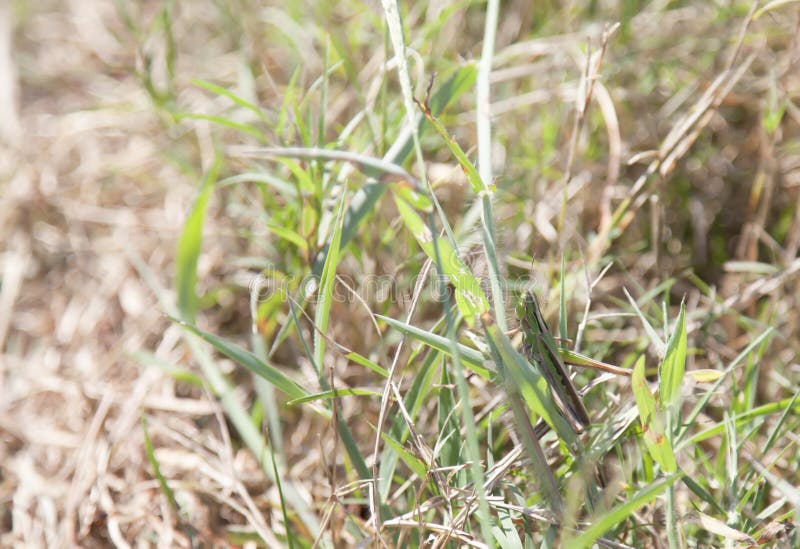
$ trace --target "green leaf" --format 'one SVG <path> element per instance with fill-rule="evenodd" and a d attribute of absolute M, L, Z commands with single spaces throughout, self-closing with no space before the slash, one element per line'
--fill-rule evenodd
<path fill-rule="evenodd" d="M 142 415 L 141 421 L 143 430 L 146 454 L 148 459 L 152 466 L 162 492 L 164 493 L 171 508 L 176 512 L 180 511 L 178 504 L 173 491 L 167 482 L 160 469 L 160 466 L 155 456 L 154 449 L 147 430 L 146 416 Z"/>
<path fill-rule="evenodd" d="M 687 337 L 685 323 L 685 306 L 683 302 L 676 323 L 667 345 L 666 354 L 659 368 L 659 391 L 661 407 L 675 410 L 680 404 L 680 397 L 685 368 L 687 344 Z"/>
<path fill-rule="evenodd" d="M 277 236 L 297 246 L 300 250 L 307 251 L 309 247 L 305 238 L 293 230 L 269 219 L 265 224 L 265 225 L 268 230 Z"/>
<path fill-rule="evenodd" d="M 649 338 L 656 349 L 657 354 L 661 357 L 664 353 L 664 344 L 654 328 L 649 322 L 641 310 L 636 302 L 627 290 L 626 288 L 623 288 L 625 294 L 641 321 Z"/>
<path fill-rule="evenodd" d="M 203 387 L 203 381 L 202 377 L 188 370 L 174 365 L 166 361 L 147 351 L 139 350 L 131 354 L 132 358 L 142 365 L 152 367 L 158 368 L 174 379 L 181 382 L 201 388 Z"/>
<path fill-rule="evenodd" d="M 262 132 L 249 124 L 239 123 L 221 116 L 207 115 L 192 113 L 179 112 L 174 114 L 176 121 L 181 121 L 187 119 L 201 120 L 210 122 L 233 129 L 251 136 L 263 142 L 265 138 Z"/>
<path fill-rule="evenodd" d="M 175 286 L 176 288 L 179 313 L 182 319 L 188 322 L 194 322 L 197 305 L 196 285 L 197 279 L 197 265 L 202 243 L 202 231 L 205 219 L 207 204 L 215 183 L 220 162 L 218 157 L 208 173 L 198 195 L 186 220 L 178 242 L 176 264 Z"/>
<path fill-rule="evenodd" d="M 255 172 L 246 172 L 222 179 L 217 184 L 221 186 L 234 185 L 244 182 L 253 182 L 265 186 L 269 186 L 271 190 L 277 191 L 287 199 L 295 199 L 298 193 L 296 187 L 292 184 L 272 174 Z"/>
<path fill-rule="evenodd" d="M 344 396 L 376 396 L 380 397 L 382 393 L 372 390 L 353 388 L 340 388 L 342 389 L 337 389 L 325 391 L 289 401 L 286 404 L 286 406 L 294 406 L 300 404 L 321 400 L 330 400 L 334 398 L 338 398 Z"/>
<path fill-rule="evenodd" d="M 402 444 L 395 440 L 386 433 L 381 433 L 382 438 L 397 454 L 404 463 L 421 479 L 425 479 L 427 475 L 428 466 L 422 461 L 405 449 Z"/>
<path fill-rule="evenodd" d="M 342 220 L 345 198 L 344 192 L 340 200 L 336 219 L 334 225 L 331 245 L 336 247 L 328 255 L 322 273 L 319 288 L 314 320 L 318 329 L 314 331 L 314 356 L 319 376 L 323 375 L 323 366 L 325 343 L 322 334 L 328 333 L 329 316 L 332 303 L 333 290 L 339 258 L 341 250 L 339 245 L 341 237 Z"/>
<path fill-rule="evenodd" d="M 385 322 L 394 328 L 431 347 L 446 354 L 447 356 L 451 356 L 450 347 L 451 343 L 449 339 L 443 336 L 427 331 L 392 318 L 375 314 L 376 318 Z M 484 366 L 486 360 L 482 353 L 474 349 L 458 343 L 459 353 L 464 364 L 472 371 L 485 379 L 492 379 L 492 372 Z"/>
<path fill-rule="evenodd" d="M 186 322 L 170 317 L 173 321 L 179 324 L 188 331 L 198 336 L 210 344 L 221 353 L 251 371 L 260 376 L 293 399 L 297 399 L 309 396 L 311 393 L 274 367 L 263 361 L 252 353 L 236 345 Z"/>
<path fill-rule="evenodd" d="M 435 248 L 433 236 L 427 226 L 413 208 L 399 196 L 395 195 L 395 202 L 403 220 L 422 249 L 431 260 L 436 261 L 436 248 L 438 249 L 442 272 L 455 285 L 456 295 L 456 302 L 467 323 L 472 324 L 476 316 L 481 314 L 489 309 L 489 305 L 479 281 L 470 271 L 460 258 L 447 239 L 437 238 Z"/>
<path fill-rule="evenodd" d="M 472 188 L 473 192 L 479 193 L 489 187 L 489 184 L 485 185 L 476 169 L 454 137 L 450 136 L 445 127 L 433 113 L 429 107 L 415 99 L 417 105 L 426 117 L 443 139 L 464 172 Z"/>
<path fill-rule="evenodd" d="M 206 81 L 198 79 L 192 79 L 191 82 L 194 85 L 221 96 L 227 97 L 232 101 L 239 106 L 249 110 L 256 114 L 265 124 L 267 121 L 266 117 L 262 109 L 237 95 L 227 89 Z"/>
<path fill-rule="evenodd" d="M 365 367 L 378 374 L 385 378 L 388 377 L 388 371 L 369 359 L 358 353 L 354 352 L 350 352 L 345 356 L 350 360 Z"/>
<path fill-rule="evenodd" d="M 657 482 L 648 485 L 619 505 L 606 512 L 602 513 L 590 527 L 583 531 L 580 535 L 565 542 L 563 546 L 567 549 L 583 549 L 589 547 L 606 532 L 623 523 L 634 511 L 651 502 L 682 476 L 682 472 L 664 478 Z"/>
<path fill-rule="evenodd" d="M 632 374 L 632 387 L 639 413 L 645 445 L 650 455 L 662 468 L 666 473 L 673 473 L 677 470 L 677 466 L 672 448 L 666 433 L 663 414 L 657 410 L 655 400 L 649 388 L 645 378 L 645 361 L 643 356 L 638 359 Z"/>
<path fill-rule="evenodd" d="M 433 211 L 433 206 L 429 197 L 407 186 L 401 185 L 396 185 L 393 189 L 394 193 L 410 204 L 416 209 L 420 211 L 427 212 Z"/>
<path fill-rule="evenodd" d="M 432 389 L 434 375 L 438 365 L 443 361 L 441 353 L 435 350 L 427 354 L 420 366 L 414 369 L 414 376 L 409 388 L 403 397 L 404 405 L 410 416 L 414 420 L 425 401 L 425 397 Z M 378 490 L 382 499 L 387 499 L 391 488 L 398 459 L 398 454 L 389 446 L 385 446 L 380 459 Z M 402 414 L 396 414 L 390 430 L 391 436 L 402 443 L 406 440 L 411 431 Z"/>

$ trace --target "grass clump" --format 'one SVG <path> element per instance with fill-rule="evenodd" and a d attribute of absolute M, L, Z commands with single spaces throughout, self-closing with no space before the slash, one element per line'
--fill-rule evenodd
<path fill-rule="evenodd" d="M 108 402 L 97 413 L 132 417 L 146 408 L 142 443 L 114 465 L 116 490 L 99 498 L 110 521 L 106 529 L 79 505 L 80 468 L 65 511 L 68 541 L 153 539 L 180 546 L 215 543 L 300 547 L 386 546 L 621 547 L 789 546 L 797 543 L 798 483 L 798 286 L 800 238 L 796 7 L 790 3 L 623 2 L 621 6 L 489 2 L 371 6 L 348 2 L 264 6 L 259 3 L 161 3 L 154 7 L 117 5 L 112 36 L 136 55 L 122 64 L 149 123 L 151 165 L 128 177 L 164 202 L 170 231 L 131 240 L 144 246 L 122 252 L 136 282 L 152 290 L 154 317 L 130 339 L 145 380 L 173 400 L 161 409 L 145 398 L 152 386 L 137 385 L 125 407 Z M 145 494 L 149 512 L 119 523 L 120 509 L 140 508 Z M 119 204 L 151 200 L 118 196 Z"/>
<path fill-rule="evenodd" d="M 214 113 L 188 116 L 214 122 L 219 174 L 215 192 L 240 236 L 227 261 L 241 263 L 271 289 L 252 288 L 251 342 L 234 343 L 247 329 L 227 330 L 224 339 L 188 325 L 220 353 L 256 373 L 255 402 L 231 399 L 226 408 L 238 432 L 255 406 L 264 427 L 241 440 L 257 453 L 276 455 L 263 463 L 265 475 L 281 481 L 280 504 L 286 512 L 270 516 L 285 543 L 516 546 L 547 543 L 573 547 L 665 544 L 675 546 L 755 541 L 783 524 L 782 540 L 790 539 L 798 494 L 790 479 L 798 451 L 789 434 L 797 425 L 796 387 L 789 367 L 794 346 L 781 303 L 796 268 L 792 253 L 796 204 L 776 198 L 793 190 L 781 188 L 775 164 L 794 147 L 783 127 L 789 73 L 764 75 L 765 56 L 781 61 L 787 31 L 741 10 L 721 11 L 700 4 L 670 9 L 650 6 L 621 14 L 593 9 L 573 14 L 575 24 L 564 26 L 560 12 L 536 14 L 536 31 L 504 25 L 494 1 L 485 10 L 456 4 L 439 13 L 416 9 L 400 14 L 391 3 L 379 19 L 361 12 L 335 30 L 324 28 L 336 10 L 302 16 L 269 11 L 271 17 L 300 25 L 313 46 L 273 44 L 289 58 L 308 56 L 294 71 L 253 72 L 248 96 L 259 97 L 259 79 L 270 79 L 276 101 L 250 100 L 228 84 L 195 83 L 216 100 Z M 544 298 L 543 317 L 559 312 L 559 334 L 576 345 L 534 342 L 550 334 L 542 319 L 524 354 L 507 332 L 516 301 L 531 287 Z M 565 423 L 565 377 L 543 375 L 573 353 L 621 365 L 628 377 L 582 369 L 575 378 L 591 423 Z M 190 276 L 176 278 L 179 297 L 195 295 Z M 443 180 L 430 173 L 437 162 L 459 167 Z M 300 424 L 308 440 L 277 444 Z M 191 261 L 178 256 L 179 273 L 196 271 L 197 248 Z M 760 152 L 755 162 L 736 136 L 747 135 Z M 300 447 L 314 447 L 304 460 L 319 466 L 297 470 Z M 368 40 L 379 46 L 371 60 L 358 57 Z M 753 185 L 748 201 L 725 187 Z M 732 231 L 729 208 L 737 208 L 745 222 Z M 475 62 L 460 61 L 459 54 L 484 46 Z M 679 44 L 670 43 L 676 25 L 688 25 Z M 526 21 L 518 6 L 508 6 L 512 20 Z M 388 286 L 378 293 L 369 283 L 382 278 Z M 770 39 L 774 48 L 761 50 L 757 36 Z M 473 24 L 485 15 L 482 34 Z"/>

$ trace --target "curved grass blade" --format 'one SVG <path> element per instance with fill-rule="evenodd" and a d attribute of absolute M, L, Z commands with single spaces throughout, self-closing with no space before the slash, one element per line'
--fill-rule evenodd
<path fill-rule="evenodd" d="M 251 182 L 267 186 L 280 193 L 287 199 L 295 199 L 298 194 L 296 187 L 290 183 L 272 174 L 255 172 L 247 172 L 224 178 L 218 182 L 218 186 L 224 186 L 233 185 L 244 182 Z"/>
<path fill-rule="evenodd" d="M 229 154 L 234 157 L 251 158 L 291 158 L 308 160 L 348 162 L 354 165 L 366 175 L 382 183 L 391 183 L 401 181 L 407 182 L 417 189 L 421 189 L 421 184 L 417 178 L 410 174 L 400 166 L 391 162 L 358 153 L 313 147 L 256 147 L 236 146 L 229 149 Z"/>
<path fill-rule="evenodd" d="M 623 523 L 634 511 L 651 502 L 681 477 L 683 473 L 678 473 L 662 479 L 647 486 L 621 504 L 602 514 L 590 527 L 583 531 L 580 535 L 565 542 L 563 546 L 567 549 L 583 549 L 589 547 L 606 532 Z"/>
<path fill-rule="evenodd" d="M 147 422 L 144 413 L 141 418 L 141 422 L 143 431 L 146 453 L 148 460 L 153 468 L 156 477 L 160 487 L 173 511 L 179 514 L 180 510 L 174 492 L 167 482 L 161 471 L 159 462 L 157 461 L 154 450 L 147 428 Z"/>
<path fill-rule="evenodd" d="M 351 352 L 346 355 L 346 358 L 356 363 L 361 365 L 378 374 L 385 378 L 388 376 L 388 371 L 369 359 L 355 352 Z"/>
<path fill-rule="evenodd" d="M 186 220 L 178 242 L 176 262 L 175 287 L 176 287 L 178 311 L 182 319 L 188 322 L 194 322 L 197 304 L 196 286 L 197 280 L 197 265 L 202 243 L 202 232 L 208 200 L 214 187 L 220 165 L 220 160 L 218 156 L 207 174 L 199 193 Z"/>
<path fill-rule="evenodd" d="M 192 79 L 191 83 L 196 86 L 218 95 L 226 97 L 239 106 L 251 111 L 263 122 L 269 125 L 268 121 L 263 110 L 256 105 L 235 94 L 227 89 L 204 80 L 198 79 Z"/>
<path fill-rule="evenodd" d="M 376 318 L 388 324 L 392 327 L 445 354 L 451 357 L 450 347 L 452 342 L 447 338 L 427 331 L 392 318 L 377 314 Z M 462 344 L 458 344 L 459 352 L 464 363 L 470 370 L 479 375 L 485 379 L 491 379 L 493 374 L 489 369 L 484 366 L 486 360 L 483 354 L 476 350 Z"/>
<path fill-rule="evenodd" d="M 188 331 L 198 336 L 210 344 L 221 353 L 256 374 L 260 376 L 293 399 L 297 399 L 309 396 L 311 393 L 271 365 L 261 360 L 257 356 L 241 347 L 203 330 L 193 325 L 178 319 L 169 317 Z"/>
<path fill-rule="evenodd" d="M 367 216 L 374 208 L 377 202 L 386 190 L 386 186 L 376 182 L 370 182 L 359 189 L 352 198 L 344 218 L 341 246 L 347 245 L 355 235 L 359 226 Z M 430 110 L 435 115 L 440 114 L 448 104 L 456 100 L 473 85 L 477 74 L 474 65 L 470 64 L 459 69 L 439 88 L 435 91 L 430 100 Z M 395 143 L 383 158 L 384 161 L 393 163 L 400 166 L 406 161 L 412 150 L 411 129 L 407 127 L 398 137 Z M 320 274 L 330 247 L 326 246 L 318 255 L 315 261 L 313 269 L 314 274 Z M 423 125 L 423 121 L 420 115 L 418 125 L 421 132 Z"/>
<path fill-rule="evenodd" d="M 263 132 L 248 124 L 236 122 L 230 119 L 221 116 L 213 115 L 207 115 L 196 113 L 190 113 L 180 112 L 173 115 L 176 121 L 181 121 L 187 119 L 199 120 L 211 122 L 219 125 L 233 129 L 251 136 L 262 142 L 266 140 Z"/>
<path fill-rule="evenodd" d="M 328 400 L 345 396 L 376 396 L 380 397 L 381 393 L 373 390 L 353 388 L 343 388 L 337 389 L 329 390 L 292 400 L 287 402 L 285 406 L 294 406 L 300 404 L 322 400 Z"/>

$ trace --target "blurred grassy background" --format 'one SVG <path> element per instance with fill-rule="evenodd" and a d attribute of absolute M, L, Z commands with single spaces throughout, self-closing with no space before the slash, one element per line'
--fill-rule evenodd
<path fill-rule="evenodd" d="M 366 490 L 323 407 L 347 425 L 369 467 L 385 379 L 346 354 L 351 350 L 389 371 L 401 334 L 373 321 L 370 312 L 405 320 L 414 283 L 426 260 L 387 193 L 365 210 L 336 271 L 356 291 L 378 277 L 391 276 L 402 302 L 367 293 L 332 304 L 321 373 L 306 350 L 317 332 L 277 293 L 258 302 L 253 336 L 249 289 L 259 273 L 284 284 L 295 297 L 334 232 L 338 204 L 381 182 L 355 163 L 289 158 L 252 158 L 235 146 L 317 147 L 383 158 L 396 142 L 406 116 L 382 8 L 362 2 L 150 1 L 132 3 L 74 0 L 3 5 L 0 77 L 9 97 L 0 97 L 2 282 L 0 293 L 0 545 L 43 546 L 172 545 L 265 543 L 310 545 L 318 534 L 325 544 L 348 546 L 369 538 L 371 513 Z M 797 409 L 794 402 L 741 424 L 729 419 L 798 394 L 799 363 L 800 136 L 798 6 L 790 1 L 753 19 L 750 2 L 510 2 L 501 4 L 490 83 L 495 212 L 502 269 L 509 280 L 532 279 L 555 332 L 563 261 L 568 334 L 589 356 L 628 367 L 642 355 L 654 369 L 659 358 L 622 290 L 628 288 L 651 323 L 661 331 L 686 299 L 690 353 L 687 370 L 724 369 L 755 341 L 761 342 L 713 393 L 692 431 L 724 424 L 726 432 L 682 448 L 680 467 L 708 492 L 716 507 L 682 484 L 677 496 L 683 534 L 697 547 L 732 539 L 688 514 L 697 511 L 770 543 L 798 506 Z M 422 100 L 433 74 L 433 95 L 455 76 L 467 79 L 439 118 L 473 161 L 477 153 L 475 86 L 468 80 L 483 43 L 486 4 L 466 1 L 402 4 L 414 94 Z M 322 391 L 320 380 L 368 392 L 314 405 L 284 406 L 286 398 L 224 357 L 186 345 L 182 328 L 170 321 L 179 238 L 203 188 L 209 188 L 196 273 L 197 325 L 253 351 L 303 386 Z M 428 177 L 471 267 L 481 271 L 477 200 L 441 137 L 426 125 L 421 137 Z M 439 368 L 446 361 L 409 340 L 398 354 L 400 394 L 422 385 L 413 425 L 432 449 L 446 429 L 459 395 Z M 485 460 L 501 460 L 515 442 L 495 408 L 503 397 L 491 383 L 469 379 Z M 634 439 L 625 439 L 600 463 L 616 484 L 604 495 L 609 506 L 657 476 Z M 414 476 L 408 458 L 389 481 L 391 517 L 398 518 L 437 494 Z M 609 539 L 644 547 L 665 542 L 658 502 L 637 510 Z M 600 421 L 632 400 L 628 381 L 613 380 L 587 395 L 587 406 Z M 615 22 L 578 135 L 574 123 L 588 53 L 599 51 L 605 26 Z M 698 110 L 708 93 L 708 116 L 681 134 L 692 137 L 670 163 L 657 152 L 673 129 Z M 140 419 L 144 411 L 161 471 L 176 493 L 178 510 L 171 508 L 147 458 Z M 442 318 L 442 306 L 425 290 L 412 323 L 432 330 Z M 383 530 L 387 545 L 419 544 L 426 535 L 404 526 Z M 271 461 L 253 449 L 275 451 L 276 471 L 301 503 L 282 512 L 283 487 L 274 482 Z M 508 477 L 506 491 L 531 506 L 524 478 Z M 712 384 L 700 382 L 686 392 L 689 409 Z M 465 461 L 457 446 L 447 458 L 460 471 Z M 446 525 L 447 512 L 430 511 L 425 520 Z M 753 469 L 760 463 L 794 491 Z M 411 153 L 402 167 L 421 179 Z M 655 159 L 655 174 L 635 185 Z M 252 434 L 242 434 L 242 421 L 249 416 Z M 596 375 L 580 372 L 581 387 Z"/>

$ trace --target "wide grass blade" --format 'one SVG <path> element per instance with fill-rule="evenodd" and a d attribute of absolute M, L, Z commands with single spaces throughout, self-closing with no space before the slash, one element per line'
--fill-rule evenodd
<path fill-rule="evenodd" d="M 682 303 L 675 327 L 669 339 L 666 349 L 666 354 L 659 368 L 659 394 L 662 407 L 676 410 L 680 403 L 681 387 L 683 380 L 685 368 L 687 344 L 687 338 L 685 322 L 685 305 Z"/>
<path fill-rule="evenodd" d="M 474 318 L 489 309 L 489 304 L 478 280 L 460 258 L 447 239 L 437 237 L 435 245 L 430 229 L 410 206 L 402 199 L 396 196 L 395 203 L 406 225 L 428 257 L 435 261 L 437 257 L 435 247 L 437 247 L 443 273 L 456 288 L 456 302 L 463 317 L 470 324 L 474 323 Z"/>
<path fill-rule="evenodd" d="M 562 545 L 566 549 L 584 549 L 591 546 L 606 532 L 624 523 L 633 512 L 652 501 L 680 478 L 683 473 L 677 473 L 650 484 L 645 487 L 619 505 L 601 514 L 591 525 L 578 536 L 567 541 Z"/>
<path fill-rule="evenodd" d="M 637 362 L 633 370 L 631 383 L 639 412 L 643 433 L 644 442 L 651 456 L 662 468 L 667 473 L 672 473 L 677 470 L 677 466 L 669 438 L 666 434 L 665 415 L 656 408 L 656 403 L 645 378 L 645 363 L 643 355 Z"/>
<path fill-rule="evenodd" d="M 347 245 L 355 235 L 359 227 L 364 220 L 374 209 L 377 202 L 386 190 L 386 186 L 376 182 L 369 182 L 356 192 L 351 200 L 344 218 L 341 246 Z M 441 113 L 448 104 L 457 100 L 474 84 L 476 73 L 475 65 L 470 64 L 459 69 L 440 87 L 433 93 L 429 103 L 431 112 L 435 115 Z M 411 130 L 409 126 L 398 137 L 394 144 L 383 158 L 383 160 L 401 166 L 406 162 L 412 150 Z M 324 264 L 326 256 L 330 249 L 329 244 L 318 255 L 314 263 L 313 272 L 319 275 Z M 418 129 L 422 130 L 423 117 L 421 115 L 416 122 Z"/>
<path fill-rule="evenodd" d="M 449 356 L 451 355 L 451 351 L 450 342 L 448 338 L 433 333 L 408 324 L 396 319 L 376 314 L 376 318 L 385 322 L 394 328 L 433 348 L 443 352 Z M 484 366 L 486 359 L 483 354 L 476 350 L 458 343 L 460 355 L 466 366 L 475 373 L 486 379 L 492 379 L 492 371 Z"/>
<path fill-rule="evenodd" d="M 213 189 L 220 163 L 218 158 L 207 174 L 199 193 L 186 220 L 178 242 L 176 264 L 175 284 L 177 295 L 177 305 L 181 319 L 194 323 L 197 305 L 196 285 L 197 281 L 197 265 L 202 243 L 202 233 L 208 201 Z"/>
<path fill-rule="evenodd" d="M 257 356 L 241 347 L 203 330 L 193 325 L 178 319 L 171 318 L 188 331 L 196 335 L 210 344 L 221 353 L 264 379 L 293 399 L 297 399 L 310 396 L 310 392 L 291 379 L 274 367 L 258 358 Z"/>

